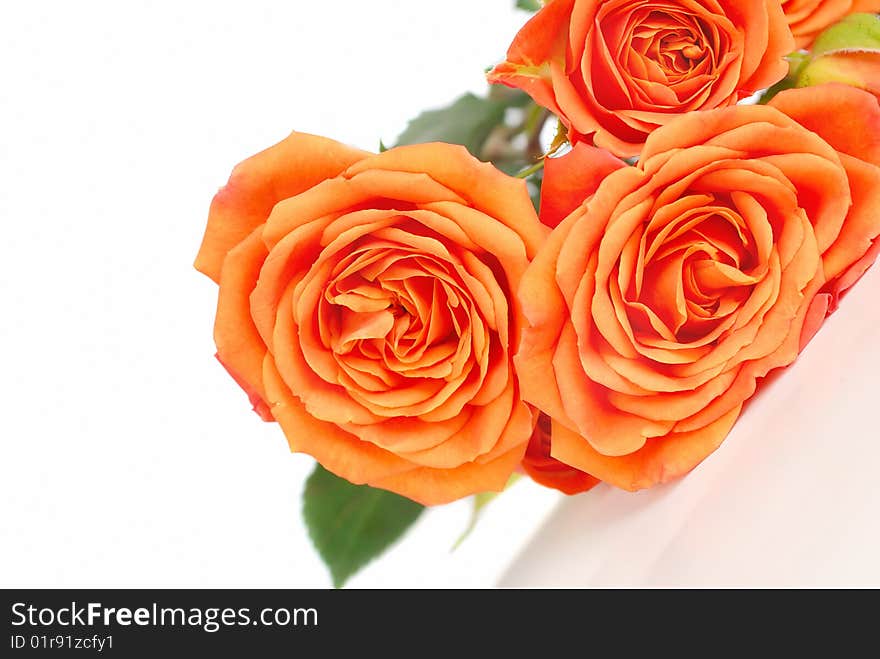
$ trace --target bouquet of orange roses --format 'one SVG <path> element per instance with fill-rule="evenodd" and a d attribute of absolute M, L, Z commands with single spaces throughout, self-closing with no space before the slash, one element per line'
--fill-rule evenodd
<path fill-rule="evenodd" d="M 394 147 L 368 153 L 320 136 L 297 133 L 239 164 L 212 203 L 196 267 L 220 285 L 214 333 L 218 360 L 244 391 L 262 420 L 278 422 L 293 451 L 311 454 L 319 463 L 306 485 L 303 511 L 312 536 L 338 586 L 413 524 L 423 508 L 475 495 L 479 506 L 519 473 L 571 495 L 603 482 L 633 491 L 685 475 L 721 444 L 765 376 L 792 363 L 880 251 L 880 30 L 880 0 L 524 0 L 517 4 L 534 12 L 488 77 L 491 87 L 483 97 L 469 94 L 413 120 Z"/>

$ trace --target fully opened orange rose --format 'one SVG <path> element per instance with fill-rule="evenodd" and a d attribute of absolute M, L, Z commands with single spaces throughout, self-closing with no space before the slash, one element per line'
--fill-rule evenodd
<path fill-rule="evenodd" d="M 552 417 L 551 454 L 557 460 L 625 489 L 640 489 L 686 473 L 720 445 L 761 378 L 773 369 L 790 364 L 836 304 L 837 297 L 870 266 L 880 246 L 880 106 L 873 95 L 840 84 L 783 92 L 768 106 L 740 106 L 686 115 L 656 131 L 648 140 L 638 167 L 619 167 L 597 149 L 580 144 L 568 157 L 568 165 L 546 173 L 543 195 L 552 197 L 557 187 L 569 191 L 578 180 L 602 180 L 582 195 L 587 199 L 561 221 L 523 278 L 519 295 L 528 324 L 517 360 L 524 398 Z"/>
<path fill-rule="evenodd" d="M 780 0 L 798 48 L 807 48 L 820 32 L 850 14 L 861 12 L 880 12 L 880 0 Z"/>
<path fill-rule="evenodd" d="M 489 73 L 489 80 L 522 89 L 561 118 L 573 141 L 590 141 L 622 157 L 637 155 L 648 134 L 686 111 L 727 106 L 782 79 L 789 69 L 783 57 L 794 49 L 794 43 L 778 0 L 552 0 L 523 27 L 508 51 L 507 60 Z"/>
<path fill-rule="evenodd" d="M 351 481 L 389 489 L 426 504 L 443 503 L 478 491 L 501 490 L 522 458 L 534 426 L 530 408 L 522 402 L 512 363 L 522 322 L 513 294 L 544 236 L 524 184 L 471 157 L 463 147 L 437 144 L 400 147 L 375 156 L 319 137 L 295 133 L 281 143 L 241 163 L 212 203 L 207 231 L 195 266 L 220 284 L 215 333 L 219 359 L 246 390 L 261 416 L 279 421 L 293 450 L 311 454 L 330 470 Z"/>

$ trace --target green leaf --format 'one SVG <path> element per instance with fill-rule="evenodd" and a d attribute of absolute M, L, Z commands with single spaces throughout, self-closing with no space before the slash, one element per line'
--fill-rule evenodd
<path fill-rule="evenodd" d="M 469 92 L 447 107 L 426 111 L 411 121 L 406 129 L 399 137 L 397 144 L 402 145 L 440 141 L 464 145 L 474 155 L 478 157 L 483 146 L 492 130 L 503 121 L 508 103 L 479 97 Z"/>
<path fill-rule="evenodd" d="M 864 13 L 856 13 L 848 16 L 839 22 L 833 25 L 819 35 L 812 46 L 812 53 L 814 57 L 826 54 L 840 52 L 875 51 L 880 53 L 880 18 L 876 14 Z"/>
<path fill-rule="evenodd" d="M 509 107 L 523 108 L 532 103 L 531 97 L 521 90 L 508 87 L 501 84 L 492 84 L 489 88 L 488 96 L 489 100 L 502 103 Z M 493 67 L 489 67 L 489 71 Z"/>
<path fill-rule="evenodd" d="M 532 12 L 539 10 L 542 6 L 542 2 L 539 0 L 517 0 L 516 5 L 517 8 Z"/>
<path fill-rule="evenodd" d="M 362 485 L 354 485 L 317 465 L 306 482 L 303 498 L 303 516 L 313 543 L 331 573 L 334 587 L 339 588 L 356 572 L 391 546 L 416 520 L 425 507 L 406 498 L 386 491 Z"/>
<path fill-rule="evenodd" d="M 456 550 L 472 532 L 475 528 L 486 506 L 515 483 L 520 477 L 517 473 L 513 473 L 504 488 L 501 492 L 484 492 L 475 494 L 472 498 L 473 505 L 470 518 L 467 526 L 452 547 L 452 551 Z"/>

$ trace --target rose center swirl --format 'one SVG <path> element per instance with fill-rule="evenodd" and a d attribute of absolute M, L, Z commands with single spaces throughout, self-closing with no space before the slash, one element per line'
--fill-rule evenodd
<path fill-rule="evenodd" d="M 658 10 L 656 3 L 640 2 L 612 3 L 597 15 L 598 38 L 591 50 L 590 62 L 606 72 L 597 76 L 607 81 L 595 92 L 611 107 L 631 107 L 655 110 L 659 107 L 676 107 L 705 99 L 714 82 L 720 78 L 722 69 L 730 64 L 730 37 L 725 31 L 719 30 L 715 16 L 700 15 L 707 8 L 691 7 L 686 8 L 672 4 Z"/>
<path fill-rule="evenodd" d="M 671 207 L 663 208 L 631 236 L 622 253 L 617 284 L 634 332 L 650 340 L 660 339 L 684 343 L 697 340 L 722 327 L 748 299 L 753 289 L 766 275 L 766 265 L 761 264 L 756 241 L 747 222 L 735 208 L 711 196 L 685 197 Z M 634 271 L 634 275 L 626 276 L 622 273 Z"/>
<path fill-rule="evenodd" d="M 711 30 L 707 31 L 701 21 L 692 17 L 655 12 L 651 12 L 640 22 L 632 27 L 629 42 L 634 53 L 642 58 L 647 79 L 656 82 L 664 81 L 673 83 L 701 71 L 708 72 L 714 64 L 714 53 L 718 45 L 716 35 Z"/>
<path fill-rule="evenodd" d="M 453 263 L 446 262 L 433 255 L 414 253 L 399 246 L 364 241 L 363 245 L 353 250 L 336 264 L 319 305 L 319 328 L 322 341 L 346 376 L 350 387 L 375 392 L 385 391 L 420 378 L 447 382 L 462 378 L 473 365 L 476 350 L 474 346 L 485 342 L 485 330 L 474 316 L 476 312 L 471 292 Z"/>

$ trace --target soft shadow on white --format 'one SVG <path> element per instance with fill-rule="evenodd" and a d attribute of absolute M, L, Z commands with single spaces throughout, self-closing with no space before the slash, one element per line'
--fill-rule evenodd
<path fill-rule="evenodd" d="M 880 517 L 877 513 L 880 490 L 876 472 L 880 459 L 877 404 L 880 387 L 880 352 L 877 332 L 880 322 L 880 267 L 875 266 L 851 291 L 792 368 L 767 383 L 747 409 L 721 448 L 682 480 L 633 495 L 604 485 L 560 504 L 498 583 L 510 587 L 880 587 Z"/>

